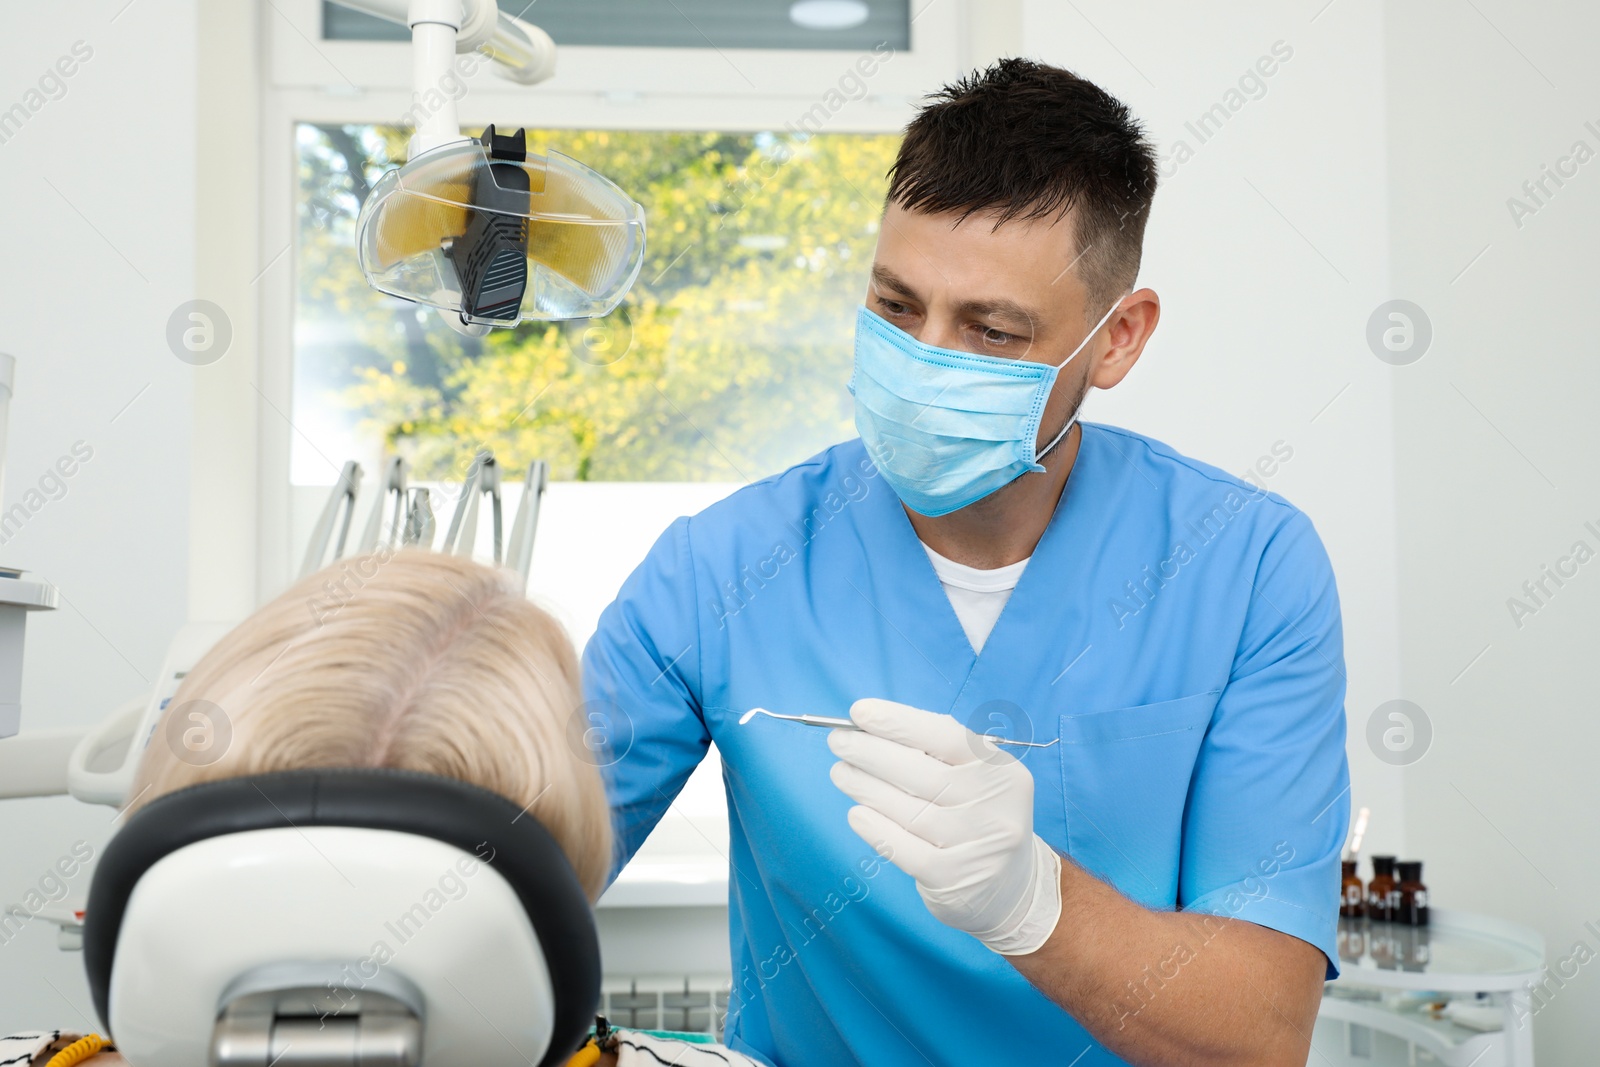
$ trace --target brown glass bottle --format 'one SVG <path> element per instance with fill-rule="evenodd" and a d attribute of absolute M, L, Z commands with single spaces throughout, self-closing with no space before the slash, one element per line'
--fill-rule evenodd
<path fill-rule="evenodd" d="M 1342 874 L 1340 916 L 1346 918 L 1358 918 L 1364 915 L 1364 888 L 1361 880 L 1356 872 L 1357 860 L 1341 860 Z"/>
<path fill-rule="evenodd" d="M 1405 861 L 1395 864 L 1399 874 L 1398 889 L 1398 903 L 1391 921 L 1413 926 L 1427 926 L 1429 914 L 1427 887 L 1421 881 L 1422 862 L 1418 861 Z"/>
<path fill-rule="evenodd" d="M 1392 898 L 1397 885 L 1394 876 L 1395 856 L 1375 856 L 1372 859 L 1374 875 L 1367 887 L 1366 904 L 1366 915 L 1369 920 L 1378 921 L 1392 921 L 1396 901 Z"/>

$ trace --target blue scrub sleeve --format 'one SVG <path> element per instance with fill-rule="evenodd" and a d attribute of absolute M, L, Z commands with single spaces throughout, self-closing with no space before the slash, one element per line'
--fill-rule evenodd
<path fill-rule="evenodd" d="M 592 736 L 604 739 L 595 756 L 603 768 L 617 843 L 612 880 L 653 829 L 709 748 L 710 736 L 701 712 L 700 641 L 688 518 L 679 518 L 664 532 L 603 614 L 583 654 L 584 713 Z"/>
<path fill-rule="evenodd" d="M 1240 645 L 1198 758 L 1185 817 L 1179 903 L 1186 910 L 1246 920 L 1296 937 L 1318 947 L 1327 958 L 1327 978 L 1339 975 L 1336 943 L 1341 853 L 1349 826 L 1349 779 L 1345 743 L 1345 672 L 1340 614 L 1332 567 L 1309 519 L 1297 511 L 1271 536 L 1257 568 Z"/>

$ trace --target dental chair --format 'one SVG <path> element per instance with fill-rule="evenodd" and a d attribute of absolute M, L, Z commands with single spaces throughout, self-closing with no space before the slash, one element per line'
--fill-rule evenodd
<path fill-rule="evenodd" d="M 600 998 L 600 951 L 591 907 L 566 857 L 542 825 L 507 799 L 454 779 L 390 769 L 319 769 L 220 780 L 161 796 L 136 812 L 106 846 L 93 877 L 83 931 L 84 960 L 96 1014 L 133 1067 L 396 1067 L 565 1063 L 586 1035 Z"/>

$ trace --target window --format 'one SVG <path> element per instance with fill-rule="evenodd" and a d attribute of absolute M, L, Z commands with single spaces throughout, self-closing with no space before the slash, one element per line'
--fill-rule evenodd
<path fill-rule="evenodd" d="M 825 133 L 801 139 L 775 133 L 529 130 L 529 151 L 560 150 L 604 173 L 645 206 L 648 251 L 638 282 L 621 307 L 605 320 L 526 324 L 473 340 L 450 331 L 433 313 L 368 289 L 355 262 L 353 227 L 370 183 L 404 153 L 408 130 L 375 124 L 301 123 L 296 126 L 298 228 L 294 338 L 292 482 L 303 485 L 332 483 L 333 460 L 392 451 L 407 457 L 417 479 L 458 479 L 479 447 L 490 447 L 508 471 L 545 458 L 557 480 L 750 482 L 854 434 L 847 385 L 852 357 L 853 308 L 861 301 L 897 135 Z"/>
<path fill-rule="evenodd" d="M 499 7 L 507 13 L 536 23 L 560 45 L 672 48 L 723 48 L 868 50 L 883 41 L 900 51 L 909 47 L 911 17 L 908 0 L 673 0 L 671 4 L 653 0 L 499 0 Z M 323 0 L 322 11 L 323 38 L 329 40 L 409 40 L 406 27 Z"/>
<path fill-rule="evenodd" d="M 258 427 L 260 466 L 251 471 L 260 523 L 254 553 L 261 596 L 280 590 L 292 579 L 341 463 L 354 458 L 364 467 L 360 515 L 368 515 L 386 441 L 424 467 L 417 480 L 459 483 L 470 450 L 486 435 L 513 482 L 536 451 L 555 464 L 555 481 L 541 516 L 532 583 L 581 641 L 629 571 L 669 521 L 855 432 L 848 393 L 853 309 L 862 296 L 886 170 L 899 134 L 924 94 L 966 69 L 973 36 L 969 0 L 908 3 L 903 48 L 887 30 L 861 48 L 827 30 L 828 46 L 742 47 L 688 41 L 661 47 L 575 43 L 559 12 L 591 8 L 592 0 L 541 0 L 523 16 L 551 30 L 561 47 L 557 77 L 531 88 L 510 83 L 485 65 L 468 77 L 459 105 L 464 130 L 530 128 L 536 149 L 554 146 L 617 180 L 648 209 L 649 260 L 625 311 L 636 345 L 627 359 L 603 367 L 589 354 L 615 336 L 572 323 L 550 342 L 568 345 L 560 379 L 530 413 L 554 419 L 546 405 L 584 373 L 609 382 L 625 407 L 591 432 L 590 462 L 580 472 L 581 439 L 569 428 L 559 453 L 547 439 L 520 443 L 461 423 L 493 412 L 477 402 L 486 393 L 499 404 L 515 390 L 492 375 L 531 380 L 529 326 L 470 348 L 436 321 L 369 291 L 359 282 L 350 241 L 361 188 L 404 152 L 400 127 L 414 105 L 410 46 L 325 26 L 323 0 L 277 0 L 260 11 L 263 56 L 260 160 L 251 204 L 260 204 L 258 377 L 208 402 L 232 404 Z M 757 149 L 802 128 L 813 133 L 799 160 L 764 175 Z M 201 495 L 231 493 L 237 469 L 221 462 Z M 702 0 L 778 11 L 793 22 L 792 3 L 782 0 Z M 676 0 L 686 26 L 706 28 L 701 0 Z M 751 174 L 760 193 L 731 213 Z M 844 248 L 818 251 L 834 228 Z M 689 162 L 645 167 L 649 155 Z M 408 403 L 421 421 L 393 420 Z M 875 18 L 895 5 L 865 0 Z"/>

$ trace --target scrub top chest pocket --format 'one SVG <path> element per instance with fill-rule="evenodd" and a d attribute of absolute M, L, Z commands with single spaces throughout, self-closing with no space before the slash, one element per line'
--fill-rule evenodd
<path fill-rule="evenodd" d="M 1156 909 L 1176 906 L 1185 805 L 1196 761 L 1221 689 L 1161 702 L 1093 713 L 1062 716 L 1059 747 L 1069 853 L 1075 862 L 1140 904 Z"/>

